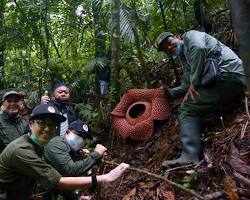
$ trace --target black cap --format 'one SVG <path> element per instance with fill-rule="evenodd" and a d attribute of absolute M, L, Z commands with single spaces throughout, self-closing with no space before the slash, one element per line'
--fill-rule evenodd
<path fill-rule="evenodd" d="M 59 124 L 60 123 L 65 121 L 67 119 L 62 115 L 61 115 L 57 108 L 51 104 L 41 104 L 37 106 L 33 109 L 33 110 L 30 116 L 30 120 L 41 119 L 48 118 L 53 120 Z"/>
<path fill-rule="evenodd" d="M 61 82 L 55 84 L 53 90 L 54 88 L 54 92 L 57 88 L 62 87 L 67 87 L 66 84 L 65 84 Z"/>
<path fill-rule="evenodd" d="M 2 95 L 2 100 L 5 101 L 8 96 L 13 95 L 17 97 L 19 100 L 21 97 L 21 95 L 17 92 L 13 90 L 14 91 L 11 91 L 5 92 L 3 96 Z"/>
<path fill-rule="evenodd" d="M 82 120 L 78 119 L 79 120 L 74 121 L 71 123 L 70 124 L 68 128 L 69 130 L 73 130 L 79 133 L 81 137 L 88 138 L 92 139 L 93 138 L 91 134 L 89 133 L 89 129 L 87 125 L 88 124 L 85 124 Z"/>

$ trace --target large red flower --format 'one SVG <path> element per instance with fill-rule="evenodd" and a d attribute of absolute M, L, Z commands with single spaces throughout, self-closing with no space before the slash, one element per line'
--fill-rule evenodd
<path fill-rule="evenodd" d="M 112 116 L 112 125 L 124 139 L 129 138 L 139 141 L 146 140 L 150 139 L 153 133 L 154 129 L 154 120 L 166 120 L 169 115 L 169 104 L 164 94 L 162 89 L 131 89 L 125 94 L 124 94 L 122 98 L 113 111 L 111 112 Z"/>

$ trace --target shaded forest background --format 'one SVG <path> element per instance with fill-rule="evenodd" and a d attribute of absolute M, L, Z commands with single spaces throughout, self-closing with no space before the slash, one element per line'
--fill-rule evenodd
<path fill-rule="evenodd" d="M 180 66 L 174 66 L 171 60 L 163 54 L 156 51 L 154 43 L 155 38 L 163 31 L 169 31 L 180 34 L 192 29 L 204 31 L 214 36 L 227 45 L 242 56 L 246 70 L 250 62 L 249 38 L 250 26 L 248 22 L 250 4 L 249 0 L 228 1 L 214 0 L 77 0 L 0 0 L 0 93 L 12 88 L 19 91 L 26 91 L 28 95 L 28 106 L 31 108 L 39 102 L 44 90 L 50 90 L 56 82 L 63 82 L 70 86 L 72 100 L 80 113 L 88 123 L 93 133 L 97 134 L 97 138 L 109 148 L 109 155 L 107 160 L 118 163 L 123 162 L 130 163 L 137 171 L 130 170 L 129 174 L 122 179 L 119 185 L 106 189 L 96 193 L 96 199 L 187 199 L 191 196 L 178 188 L 173 188 L 157 177 L 150 176 L 146 173 L 138 173 L 138 169 L 143 169 L 166 177 L 188 188 L 193 188 L 207 199 L 249 199 L 249 143 L 250 133 L 248 125 L 250 117 L 248 109 L 249 101 L 246 96 L 245 102 L 229 108 L 230 114 L 225 115 L 224 121 L 220 120 L 215 124 L 205 126 L 204 132 L 208 133 L 204 140 L 204 159 L 196 166 L 192 166 L 192 171 L 185 168 L 163 171 L 160 167 L 163 159 L 175 157 L 181 150 L 177 116 L 177 108 L 180 102 L 175 102 L 169 119 L 153 136 L 151 140 L 144 143 L 134 144 L 128 144 L 113 135 L 110 120 L 110 112 L 125 92 L 131 88 L 156 88 L 159 79 L 163 79 L 171 86 L 178 84 L 181 74 Z M 100 98 L 95 68 L 107 68 L 107 63 L 111 63 L 111 79 L 109 83 L 109 93 L 104 97 Z M 111 60 L 107 59 L 106 55 L 111 49 Z"/>
<path fill-rule="evenodd" d="M 217 0 L 144 0 L 140 1 L 132 0 L 87 0 L 83 1 L 75 0 L 45 0 L 41 1 L 33 0 L 10 1 L 6 0 L 1 0 L 0 9 L 0 63 L 1 75 L 0 84 L 2 90 L 13 88 L 28 92 L 31 106 L 39 102 L 40 97 L 45 89 L 50 89 L 58 81 L 64 82 L 71 87 L 73 102 L 78 103 L 78 107 L 86 119 L 92 124 L 105 118 L 117 102 L 122 94 L 129 88 L 146 88 L 157 87 L 157 79 L 173 75 L 177 78 L 175 69 L 165 55 L 157 52 L 154 45 L 155 38 L 163 31 L 169 31 L 180 34 L 191 29 L 201 30 L 213 35 L 238 52 L 238 43 L 232 25 L 231 15 L 227 1 Z M 112 49 L 111 69 L 112 69 L 109 93 L 106 97 L 104 109 L 99 103 L 99 99 L 96 76 L 93 69 L 97 67 L 104 68 L 107 61 L 104 56 Z"/>

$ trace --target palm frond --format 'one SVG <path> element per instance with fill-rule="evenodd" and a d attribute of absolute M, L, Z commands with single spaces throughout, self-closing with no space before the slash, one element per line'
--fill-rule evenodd
<path fill-rule="evenodd" d="M 102 3 L 102 1 L 100 0 L 92 0 L 92 4 L 93 6 L 92 7 L 96 8 L 100 8 Z"/>
<path fill-rule="evenodd" d="M 113 0 L 104 0 L 104 6 L 109 5 L 111 5 L 112 1 Z"/>
<path fill-rule="evenodd" d="M 110 61 L 105 57 L 98 57 L 94 58 L 87 63 L 86 66 L 85 66 L 88 71 L 93 71 L 94 67 L 104 68 L 108 65 Z"/>
<path fill-rule="evenodd" d="M 133 27 L 133 23 L 131 22 L 130 15 L 129 11 L 123 6 L 121 6 L 120 13 L 120 25 L 121 35 L 122 37 L 126 37 L 127 38 L 129 42 L 134 42 L 134 36 Z"/>

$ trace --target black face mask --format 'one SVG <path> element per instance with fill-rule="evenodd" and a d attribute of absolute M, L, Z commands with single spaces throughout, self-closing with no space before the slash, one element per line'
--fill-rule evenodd
<path fill-rule="evenodd" d="M 62 107 L 65 107 L 69 105 L 69 101 L 63 101 L 59 99 L 55 99 L 54 102 L 56 106 L 64 108 Z"/>

